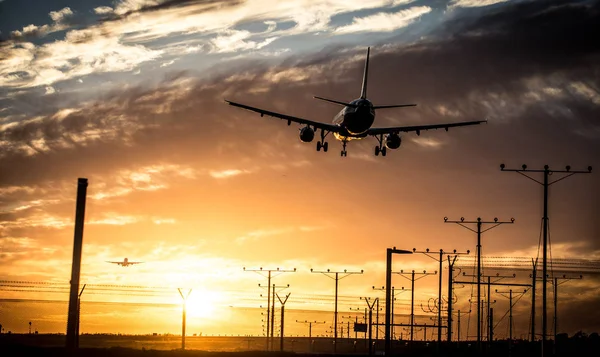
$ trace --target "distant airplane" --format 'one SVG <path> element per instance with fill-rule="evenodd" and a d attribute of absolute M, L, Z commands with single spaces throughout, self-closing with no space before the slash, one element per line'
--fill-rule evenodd
<path fill-rule="evenodd" d="M 328 134 L 332 132 L 336 139 L 342 142 L 341 156 L 347 156 L 346 145 L 349 140 L 360 139 L 370 136 L 375 137 L 379 143 L 375 148 L 374 155 L 386 156 L 387 149 L 398 149 L 401 144 L 400 132 L 415 132 L 418 136 L 422 130 L 439 129 L 444 128 L 447 132 L 450 127 L 473 125 L 487 122 L 487 120 L 438 124 L 380 128 L 371 128 L 374 122 L 376 109 L 394 108 L 416 106 L 416 104 L 384 105 L 374 105 L 366 98 L 367 92 L 367 81 L 370 47 L 367 52 L 360 98 L 354 100 L 350 103 L 314 96 L 314 98 L 344 106 L 342 110 L 334 117 L 333 124 L 322 123 L 265 110 L 234 102 L 224 99 L 231 105 L 259 113 L 261 116 L 266 115 L 286 120 L 290 126 L 292 121 L 304 125 L 299 134 L 301 142 L 312 142 L 316 131 L 320 129 L 321 140 L 317 142 L 315 150 L 327 152 L 329 144 L 324 140 Z"/>
<path fill-rule="evenodd" d="M 122 261 L 107 261 L 107 262 L 123 266 L 124 267 L 126 267 L 130 265 L 139 264 L 144 262 L 132 262 L 128 261 L 128 258 L 123 258 L 125 259 L 121 262 Z"/>

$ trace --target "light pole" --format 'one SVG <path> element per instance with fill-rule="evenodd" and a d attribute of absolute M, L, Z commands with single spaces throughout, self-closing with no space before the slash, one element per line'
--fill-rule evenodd
<path fill-rule="evenodd" d="M 311 268 L 311 273 L 319 273 L 324 275 L 335 280 L 335 300 L 334 323 L 334 354 L 337 350 L 337 338 L 338 332 L 337 328 L 338 308 L 338 285 L 340 280 L 350 275 L 357 274 L 363 274 L 363 270 L 360 270 L 360 272 L 350 272 L 345 269 L 343 271 L 333 272 L 328 269 L 325 271 L 316 271 Z M 333 277 L 329 274 L 334 274 L 334 277 Z M 342 275 L 340 278 L 340 273 Z"/>
<path fill-rule="evenodd" d="M 477 344 L 478 352 L 481 353 L 481 288 L 480 284 L 481 270 L 481 234 L 486 232 L 502 224 L 511 224 L 516 220 L 512 217 L 510 221 L 499 221 L 497 217 L 492 221 L 483 221 L 479 216 L 476 221 L 465 221 L 464 217 L 457 221 L 448 220 L 448 217 L 444 217 L 444 223 L 455 223 L 477 234 L 477 322 Z M 492 224 L 492 226 L 482 231 L 482 224 Z M 476 224 L 477 228 L 476 230 L 466 226 L 465 224 Z"/>
<path fill-rule="evenodd" d="M 543 170 L 527 169 L 527 165 L 523 164 L 521 169 L 506 169 L 504 164 L 500 164 L 501 171 L 505 171 L 516 172 L 529 179 L 543 186 L 543 230 L 543 255 L 542 262 L 543 268 L 542 273 L 543 277 L 542 286 L 542 338 L 541 353 L 542 357 L 545 356 L 544 350 L 547 336 L 547 256 L 548 234 L 548 190 L 550 185 L 565 179 L 575 174 L 586 174 L 591 173 L 593 167 L 589 166 L 587 171 L 572 171 L 570 166 L 566 166 L 564 170 L 550 170 L 549 166 L 545 165 Z M 524 173 L 527 172 L 543 173 L 543 183 Z M 563 173 L 565 175 L 549 183 L 549 176 L 555 173 Z"/>
<path fill-rule="evenodd" d="M 391 335 L 390 337 L 391 318 L 390 314 L 391 312 L 390 307 L 391 299 L 391 291 L 392 277 L 391 279 L 392 271 L 392 254 L 412 254 L 412 252 L 407 250 L 399 250 L 395 247 L 391 248 L 386 248 L 386 295 L 385 330 L 385 355 L 389 356 L 391 352 Z"/>

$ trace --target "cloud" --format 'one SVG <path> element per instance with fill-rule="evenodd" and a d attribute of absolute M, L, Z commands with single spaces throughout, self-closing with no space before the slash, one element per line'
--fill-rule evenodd
<path fill-rule="evenodd" d="M 64 30 L 69 27 L 68 20 L 74 14 L 68 6 L 58 11 L 52 11 L 47 15 L 52 19 L 53 23 L 49 25 L 45 24 L 46 25 L 39 26 L 32 24 L 25 26 L 21 31 L 17 30 L 10 32 L 13 39 L 21 40 L 30 37 L 42 37 L 50 33 Z"/>
<path fill-rule="evenodd" d="M 426 148 L 435 149 L 439 149 L 443 144 L 443 142 L 438 139 L 432 138 L 422 137 L 419 137 L 415 138 L 411 138 L 411 141 L 422 147 Z"/>
<path fill-rule="evenodd" d="M 112 7 L 106 6 L 102 6 L 94 8 L 94 12 L 101 15 L 110 14 L 114 12 L 114 10 Z"/>
<path fill-rule="evenodd" d="M 479 7 L 483 7 L 511 1 L 512 0 L 454 0 L 449 3 L 449 8 L 461 7 L 468 8 Z"/>
<path fill-rule="evenodd" d="M 277 39 L 277 37 L 273 37 L 267 38 L 260 42 L 252 41 L 247 40 L 253 35 L 249 31 L 227 30 L 220 34 L 210 41 L 217 53 L 235 52 L 242 50 L 252 50 L 261 49 Z"/>
<path fill-rule="evenodd" d="M 420 6 L 398 11 L 395 13 L 380 13 L 360 18 L 355 18 L 350 25 L 339 27 L 334 30 L 334 32 L 339 33 L 377 32 L 391 32 L 409 25 L 423 15 L 429 13 L 432 9 L 427 6 Z"/>
<path fill-rule="evenodd" d="M 209 173 L 211 177 L 218 179 L 229 178 L 235 176 L 237 176 L 243 174 L 249 173 L 252 172 L 248 170 L 232 169 L 226 169 L 228 170 L 216 171 L 210 171 Z"/>
<path fill-rule="evenodd" d="M 100 36 L 96 31 L 87 29 L 85 30 L 72 30 L 67 32 L 64 40 L 48 43 L 37 47 L 31 43 L 9 43 L 0 47 L 0 56 L 9 59 L 0 63 L 0 85 L 9 88 L 30 88 L 38 86 L 49 86 L 58 82 L 95 73 L 131 71 L 141 63 L 153 60 L 161 56 L 161 50 L 151 50 L 139 45 L 126 45 L 121 42 L 118 37 L 106 36 Z"/>

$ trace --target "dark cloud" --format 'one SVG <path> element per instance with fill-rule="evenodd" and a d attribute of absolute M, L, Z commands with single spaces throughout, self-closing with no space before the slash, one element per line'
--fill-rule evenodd
<path fill-rule="evenodd" d="M 190 9 L 191 13 L 195 14 L 213 11 L 219 8 L 228 7 L 234 7 L 244 3 L 246 0 L 163 0 L 157 4 L 147 5 L 135 10 L 128 11 L 122 14 L 116 14 L 112 13 L 106 14 L 101 17 L 101 21 L 112 21 L 122 19 L 138 13 L 144 13 L 176 8 L 191 7 L 195 5 L 201 5 L 204 7 L 197 9 Z"/>

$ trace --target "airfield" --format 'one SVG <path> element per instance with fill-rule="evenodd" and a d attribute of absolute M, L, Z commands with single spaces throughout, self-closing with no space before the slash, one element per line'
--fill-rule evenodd
<path fill-rule="evenodd" d="M 284 342 L 284 350 L 280 351 L 279 338 L 275 343 L 276 351 L 265 351 L 266 338 L 251 336 L 194 336 L 186 337 L 186 350 L 181 350 L 181 336 L 115 335 L 81 335 L 79 339 L 80 348 L 71 353 L 64 348 L 65 335 L 59 334 L 38 335 L 20 334 L 2 334 L 0 338 L 0 346 L 3 356 L 15 356 L 19 355 L 34 356 L 163 356 L 247 357 L 278 356 L 333 356 L 333 338 L 287 337 Z M 433 341 L 392 341 L 393 354 L 401 356 L 478 356 L 475 346 L 471 341 L 457 342 L 442 345 L 439 349 Z M 600 347 L 600 338 L 596 334 L 589 336 L 575 336 L 568 338 L 563 335 L 556 345 L 555 356 L 594 356 Z M 488 356 L 532 356 L 539 347 L 539 343 L 533 344 L 527 341 L 513 341 L 509 352 L 509 341 L 501 340 L 487 346 L 484 353 Z M 369 356 L 367 339 L 338 339 L 338 350 L 335 356 Z M 384 340 L 374 342 L 374 355 L 384 355 Z"/>

